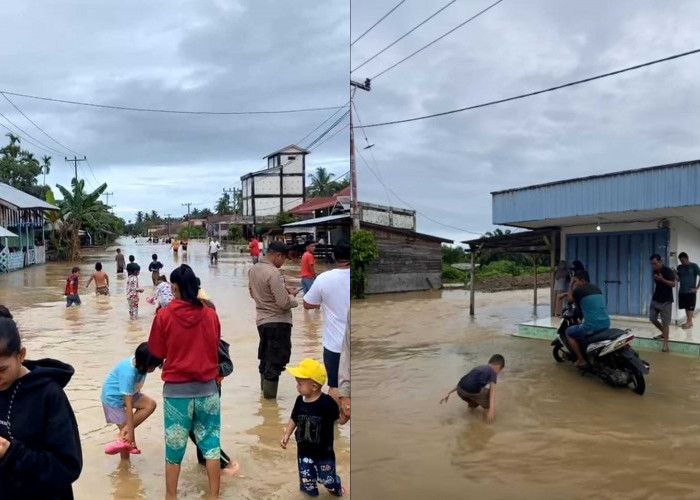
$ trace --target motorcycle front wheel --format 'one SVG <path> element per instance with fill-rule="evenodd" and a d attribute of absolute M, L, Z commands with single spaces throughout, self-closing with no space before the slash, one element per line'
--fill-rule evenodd
<path fill-rule="evenodd" d="M 553 347 L 553 349 L 552 353 L 555 360 L 559 363 L 567 361 L 567 354 L 562 345 L 558 343 Z"/>

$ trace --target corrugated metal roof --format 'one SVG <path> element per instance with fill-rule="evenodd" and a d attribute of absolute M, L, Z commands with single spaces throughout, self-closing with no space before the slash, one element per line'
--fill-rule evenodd
<path fill-rule="evenodd" d="M 23 192 L 7 184 L 0 183 L 0 200 L 20 209 L 40 209 L 56 211 L 59 210 L 56 206 L 50 204 L 40 199 Z"/>
<path fill-rule="evenodd" d="M 15 234 L 5 228 L 1 226 L 0 227 L 0 236 L 1 238 L 12 237 L 17 237 L 19 236 Z"/>
<path fill-rule="evenodd" d="M 514 225 L 520 222 L 537 221 L 567 217 L 587 216 L 599 214 L 643 211 L 700 205 L 700 160 L 694 161 L 569 180 L 492 193 L 493 215 L 493 225 Z"/>
<path fill-rule="evenodd" d="M 347 220 L 348 222 L 350 219 L 350 214 L 341 214 L 339 215 L 334 215 L 316 218 L 312 219 L 308 219 L 283 225 L 284 228 L 291 227 L 313 227 L 321 225 L 325 225 L 331 223 L 336 223 Z"/>

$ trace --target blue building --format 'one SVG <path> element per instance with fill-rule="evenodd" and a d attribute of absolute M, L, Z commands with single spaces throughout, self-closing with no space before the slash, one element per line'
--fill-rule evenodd
<path fill-rule="evenodd" d="M 604 293 L 610 314 L 620 316 L 646 316 L 653 289 L 652 271 L 649 258 L 657 252 L 668 266 L 678 266 L 677 254 L 687 252 L 692 261 L 700 262 L 700 160 L 693 161 L 566 180 L 505 190 L 492 193 L 493 224 L 532 230 L 555 235 L 556 260 L 581 260 L 590 272 L 592 282 L 598 284 Z M 679 312 L 674 307 L 674 320 Z"/>

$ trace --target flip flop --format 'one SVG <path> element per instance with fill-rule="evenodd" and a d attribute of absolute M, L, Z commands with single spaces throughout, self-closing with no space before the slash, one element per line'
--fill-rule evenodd
<path fill-rule="evenodd" d="M 661 335 L 654 336 L 653 339 L 656 340 L 663 340 L 663 334 L 659 334 Z"/>
<path fill-rule="evenodd" d="M 105 448 L 105 453 L 109 455 L 114 455 L 124 451 L 131 451 L 132 447 L 128 441 L 122 440 L 116 440 L 113 442 L 108 444 Z"/>
<path fill-rule="evenodd" d="M 132 454 L 141 454 L 141 450 L 139 448 L 130 445 L 129 453 Z"/>

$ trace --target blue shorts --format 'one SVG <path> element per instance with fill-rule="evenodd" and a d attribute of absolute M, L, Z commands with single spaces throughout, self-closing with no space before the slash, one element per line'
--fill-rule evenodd
<path fill-rule="evenodd" d="M 302 284 L 302 288 L 305 296 L 311 288 L 315 280 L 314 278 L 302 278 L 301 280 Z"/>
<path fill-rule="evenodd" d="M 570 326 L 566 329 L 566 333 L 567 337 L 578 340 L 597 332 L 584 324 L 578 324 Z"/>

